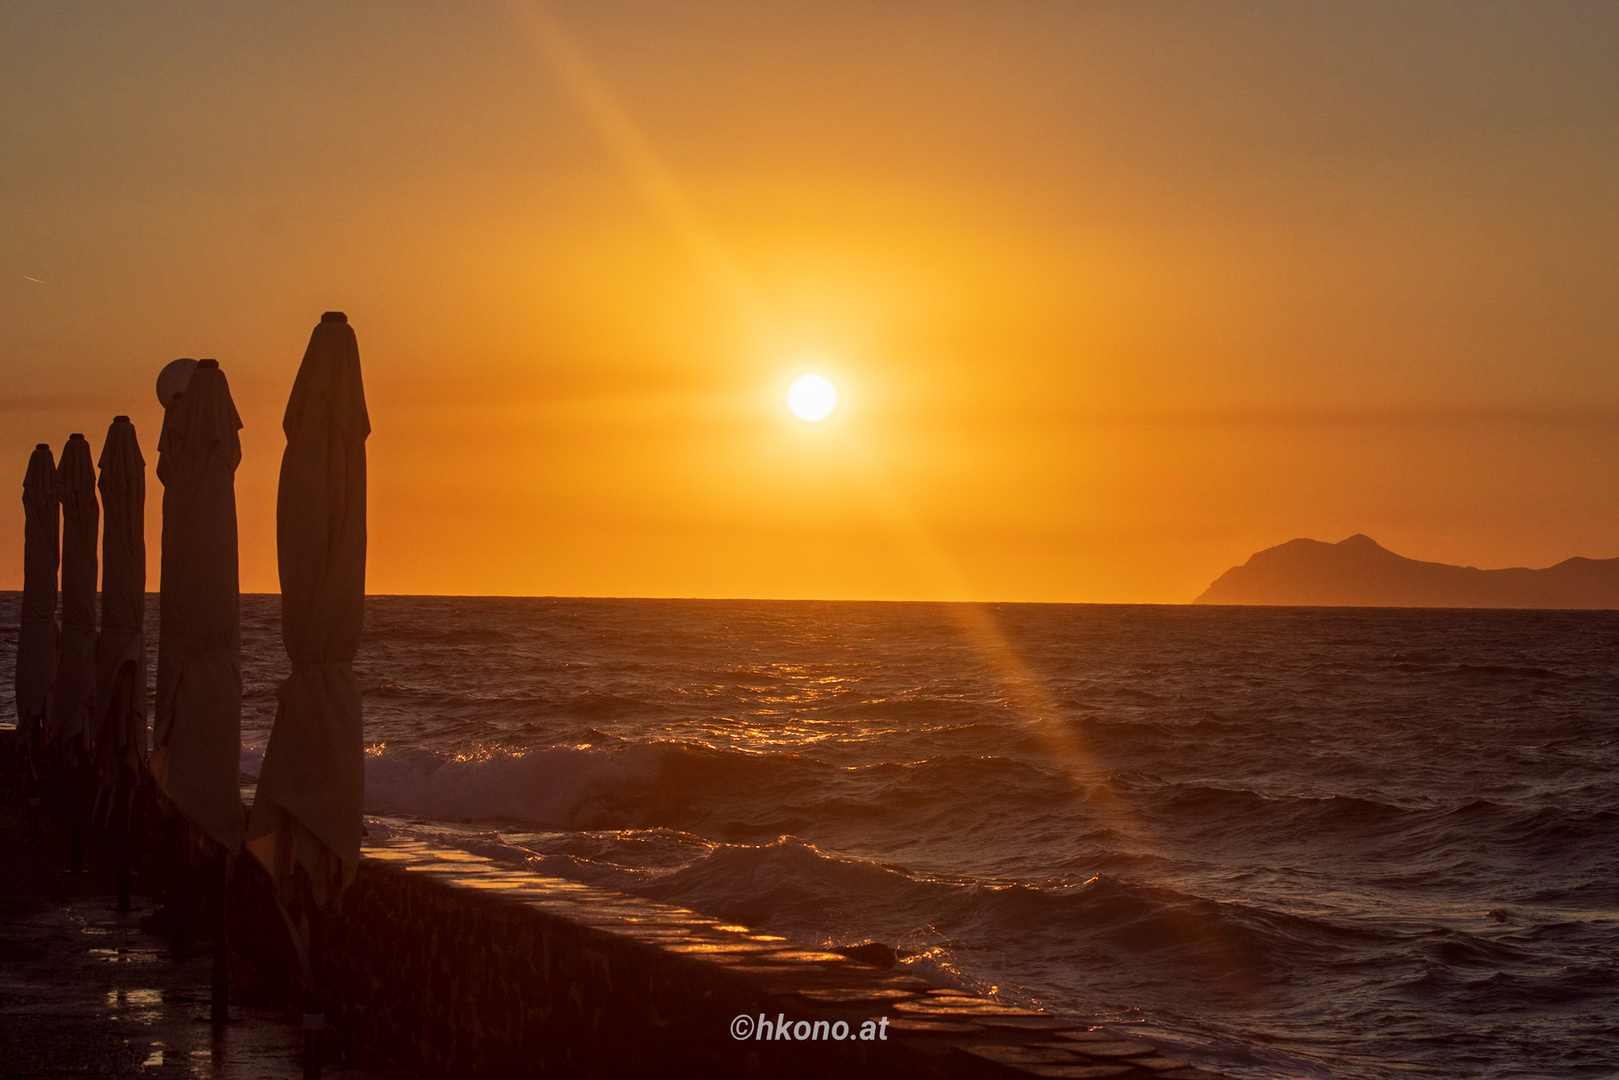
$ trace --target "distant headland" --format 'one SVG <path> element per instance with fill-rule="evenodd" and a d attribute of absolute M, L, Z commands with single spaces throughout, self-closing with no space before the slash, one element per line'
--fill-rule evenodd
<path fill-rule="evenodd" d="M 1363 606 L 1582 609 L 1619 609 L 1619 558 L 1596 560 L 1576 556 L 1544 569 L 1515 568 L 1488 570 L 1410 559 L 1391 552 L 1363 534 L 1357 534 L 1336 544 L 1301 538 L 1258 552 L 1242 565 L 1223 572 L 1193 603 L 1235 605 Z"/>

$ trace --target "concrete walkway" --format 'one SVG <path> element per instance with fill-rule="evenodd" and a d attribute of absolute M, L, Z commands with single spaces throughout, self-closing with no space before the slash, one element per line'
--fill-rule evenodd
<path fill-rule="evenodd" d="M 86 874 L 69 875 L 66 832 L 45 824 L 42 844 L 27 844 L 24 812 L 16 806 L 0 806 L 0 1076 L 13 1078 L 118 1077 L 298 1080 L 302 1077 L 302 1034 L 296 1009 L 267 986 L 244 962 L 232 960 L 231 1022 L 219 1026 L 208 1022 L 212 954 L 202 942 L 186 958 L 174 959 L 165 940 L 140 931 L 139 922 L 154 906 L 137 875 L 132 912 L 117 913 L 111 854 L 91 844 L 85 853 Z M 331 1080 L 408 1080 L 408 1074 L 371 1063 L 344 1062 L 345 1047 L 330 1046 L 323 1075 Z"/>

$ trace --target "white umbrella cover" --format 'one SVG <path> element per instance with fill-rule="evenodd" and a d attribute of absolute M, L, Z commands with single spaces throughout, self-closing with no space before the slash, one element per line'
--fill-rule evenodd
<path fill-rule="evenodd" d="M 209 837 L 233 854 L 239 851 L 245 820 L 239 791 L 241 690 L 238 551 L 234 474 L 242 456 L 238 432 L 242 425 L 217 362 L 202 360 L 181 398 L 168 408 L 159 442 L 158 478 L 164 483 L 157 699 L 150 767 L 154 779 L 173 803 Z"/>
<path fill-rule="evenodd" d="M 100 513 L 96 492 L 96 478 L 88 442 L 82 434 L 74 433 L 65 446 L 57 468 L 56 491 L 61 507 L 61 596 L 62 616 L 50 727 L 53 741 L 64 751 L 82 752 L 93 735 L 96 688 L 96 641 L 97 545 Z"/>
<path fill-rule="evenodd" d="M 352 666 L 363 628 L 366 545 L 366 439 L 370 431 L 355 334 L 342 313 L 327 312 L 313 332 L 290 397 L 283 423 L 286 439 L 278 496 L 277 532 L 284 646 L 292 663 L 292 674 L 278 689 L 279 707 L 259 778 L 249 833 L 249 849 L 284 883 L 295 859 L 304 866 L 320 904 L 351 881 L 358 863 L 364 798 L 364 759 L 360 695 Z"/>
<path fill-rule="evenodd" d="M 144 630 L 146 563 L 144 527 L 145 467 L 135 429 L 127 416 L 119 415 L 109 427 L 98 464 L 103 513 L 101 615 L 97 652 L 97 729 L 94 738 L 101 781 L 110 787 L 122 778 L 138 776 L 147 756 L 146 663 Z"/>
<path fill-rule="evenodd" d="M 25 511 L 24 582 L 15 673 L 16 705 L 19 731 L 36 736 L 44 731 L 55 678 L 58 630 L 56 621 L 60 509 L 55 490 L 55 463 L 49 444 L 40 443 L 32 453 L 24 482 L 23 499 Z"/>

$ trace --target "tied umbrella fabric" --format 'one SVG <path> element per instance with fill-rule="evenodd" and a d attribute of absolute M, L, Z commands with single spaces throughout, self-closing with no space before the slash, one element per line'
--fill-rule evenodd
<path fill-rule="evenodd" d="M 60 508 L 56 492 L 56 467 L 49 445 L 39 444 L 32 454 L 24 481 L 23 498 L 25 512 L 24 581 L 15 676 L 16 703 L 19 728 L 30 742 L 43 733 L 56 674 L 58 633 L 56 618 L 59 553 Z"/>
<path fill-rule="evenodd" d="M 110 425 L 98 464 L 103 516 L 101 618 L 97 652 L 97 728 L 94 739 L 100 780 L 108 787 L 139 775 L 147 757 L 146 666 L 144 626 L 146 570 L 146 551 L 144 534 L 145 466 L 134 425 L 122 415 Z"/>
<path fill-rule="evenodd" d="M 97 545 L 100 514 L 96 491 L 96 479 L 88 442 L 82 434 L 76 434 L 65 444 L 57 471 L 55 490 L 61 506 L 61 598 L 62 616 L 50 724 L 51 739 L 62 752 L 79 756 L 93 735 L 96 688 L 96 641 Z"/>
<path fill-rule="evenodd" d="M 234 475 L 241 456 L 239 433 L 241 426 L 224 374 L 206 361 L 200 364 L 181 398 L 167 410 L 160 440 L 157 473 L 164 486 L 157 703 L 150 768 L 153 778 L 178 809 L 216 843 L 232 853 L 239 851 L 245 823 L 239 788 L 241 687 L 238 557 Z"/>
<path fill-rule="evenodd" d="M 278 564 L 281 584 L 283 641 L 293 670 L 278 690 L 278 710 L 259 777 L 249 832 L 249 848 L 285 888 L 290 887 L 295 866 L 303 867 L 318 903 L 329 904 L 353 878 L 358 864 L 364 796 L 364 758 L 359 689 L 351 668 L 363 628 L 366 545 L 366 439 L 370 432 L 355 334 L 341 313 L 328 313 L 314 330 L 294 384 L 283 422 L 287 443 L 281 468 L 277 510 Z"/>

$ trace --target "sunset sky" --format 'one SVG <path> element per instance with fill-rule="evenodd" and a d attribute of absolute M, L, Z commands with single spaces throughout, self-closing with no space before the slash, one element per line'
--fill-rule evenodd
<path fill-rule="evenodd" d="M 1116 3 L 565 2 L 0 4 L 0 471 L 16 485 L 0 506 L 0 588 L 21 587 L 21 482 L 32 445 L 85 431 L 97 452 L 113 414 L 130 413 L 156 467 L 156 372 L 175 356 L 218 357 L 245 423 L 238 489 L 244 590 L 275 591 L 274 510 L 283 407 L 310 331 L 324 309 L 345 310 L 359 337 L 371 412 L 370 592 L 1184 602 L 1254 551 L 1302 535 L 1334 542 L 1359 531 L 1408 556 L 1491 567 L 1619 555 L 1619 12 L 1613 3 Z M 834 379 L 841 408 L 814 426 L 785 411 L 786 384 L 809 369 Z M 149 471 L 148 520 L 154 590 L 161 487 Z"/>

